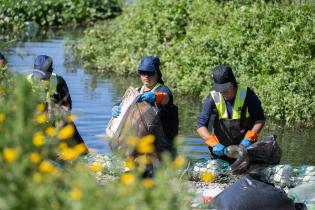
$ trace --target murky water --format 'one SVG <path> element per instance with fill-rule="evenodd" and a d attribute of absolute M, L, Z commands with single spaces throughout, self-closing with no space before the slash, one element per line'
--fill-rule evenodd
<path fill-rule="evenodd" d="M 73 102 L 73 113 L 79 117 L 75 122 L 81 135 L 90 149 L 92 149 L 99 153 L 109 154 L 110 150 L 106 142 L 102 140 L 100 136 L 104 133 L 107 123 L 111 116 L 111 107 L 115 102 L 119 100 L 125 90 L 129 86 L 139 86 L 140 82 L 137 78 L 132 79 L 128 78 L 107 78 L 103 75 L 95 75 L 85 72 L 82 68 L 68 62 L 69 54 L 65 53 L 65 43 L 64 39 L 74 34 L 68 34 L 55 35 L 45 40 L 21 42 L 12 47 L 7 55 L 9 68 L 25 74 L 30 73 L 33 63 L 35 57 L 40 54 L 45 54 L 49 55 L 53 58 L 55 72 L 63 77 L 67 82 Z M 267 122 L 267 126 L 263 131 L 261 137 L 275 133 L 278 137 L 278 141 L 283 151 L 282 160 L 283 163 L 305 164 L 315 164 L 314 152 L 315 144 L 315 129 L 286 129 L 281 126 Z M 208 156 L 208 149 L 195 132 L 195 121 L 201 109 L 201 105 L 202 101 L 188 97 L 175 97 L 175 102 L 179 106 L 180 116 L 180 141 L 184 144 L 180 147 L 180 151 L 184 152 L 192 158 L 200 158 Z"/>

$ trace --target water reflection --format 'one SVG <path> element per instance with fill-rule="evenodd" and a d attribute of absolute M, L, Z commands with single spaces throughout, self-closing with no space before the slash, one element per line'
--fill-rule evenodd
<path fill-rule="evenodd" d="M 109 77 L 102 74 L 92 74 L 88 73 L 78 65 L 72 62 L 72 55 L 67 53 L 64 46 L 65 42 L 64 40 L 68 38 L 72 39 L 76 37 L 77 33 L 72 33 L 68 32 L 64 34 L 57 34 L 53 35 L 48 39 L 43 39 L 29 40 L 25 42 L 18 42 L 15 46 L 10 48 L 8 55 L 8 64 L 12 69 L 26 74 L 31 70 L 35 56 L 41 54 L 46 54 L 52 56 L 54 60 L 54 66 L 56 73 L 64 77 L 69 87 L 73 102 L 73 112 L 79 116 L 76 122 L 78 129 L 88 146 L 90 148 L 100 153 L 109 153 L 110 151 L 106 142 L 102 141 L 99 136 L 102 135 L 105 130 L 106 125 L 110 118 L 111 106 L 121 98 L 124 92 L 129 86 L 138 87 L 141 83 L 138 78 Z M 287 129 L 278 124 L 267 122 L 267 126 L 262 132 L 261 137 L 273 134 L 278 135 L 278 141 L 283 151 L 282 159 L 282 163 L 307 164 L 315 164 L 313 148 L 315 148 L 315 129 Z M 209 154 L 208 149 L 203 142 L 198 136 L 195 130 L 195 123 L 202 106 L 202 100 L 190 97 L 179 96 L 175 96 L 175 103 L 179 106 L 180 120 L 180 141 L 182 144 L 180 151 L 195 159 L 205 157 Z"/>

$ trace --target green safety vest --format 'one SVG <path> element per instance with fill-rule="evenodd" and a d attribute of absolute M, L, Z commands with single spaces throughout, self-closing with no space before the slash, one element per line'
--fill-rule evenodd
<path fill-rule="evenodd" d="M 46 98 L 48 101 L 53 95 L 58 93 L 57 90 L 57 86 L 58 82 L 57 75 L 54 73 L 52 73 L 50 77 L 49 81 L 38 81 L 41 83 L 39 84 L 47 87 L 47 91 Z M 34 90 L 36 85 L 34 81 L 33 76 L 31 73 L 30 75 L 28 75 L 27 79 L 30 83 Z"/>
<path fill-rule="evenodd" d="M 237 87 L 237 91 L 233 107 L 232 118 L 232 119 L 239 120 L 241 119 L 241 114 L 244 103 L 246 97 L 247 91 L 247 86 L 242 85 L 238 85 Z M 228 119 L 228 114 L 225 102 L 223 97 L 221 93 L 214 91 L 212 91 L 211 94 L 212 97 L 216 107 L 218 111 L 219 119 Z M 248 109 L 246 109 L 246 117 L 247 119 L 250 115 L 248 111 Z"/>
<path fill-rule="evenodd" d="M 156 89 L 162 85 L 159 83 L 157 83 L 154 88 L 149 91 L 154 92 L 155 92 Z M 145 86 L 142 86 L 140 90 L 140 94 L 142 94 L 144 91 Z"/>

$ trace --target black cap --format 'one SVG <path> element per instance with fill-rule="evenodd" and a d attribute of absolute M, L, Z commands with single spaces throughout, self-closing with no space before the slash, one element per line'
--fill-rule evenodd
<path fill-rule="evenodd" d="M 232 83 L 236 84 L 236 80 L 232 70 L 230 66 L 226 65 L 219 65 L 221 66 L 217 66 L 213 71 L 214 86 L 213 87 L 215 91 L 219 92 L 223 92 L 227 91 L 231 84 Z"/>

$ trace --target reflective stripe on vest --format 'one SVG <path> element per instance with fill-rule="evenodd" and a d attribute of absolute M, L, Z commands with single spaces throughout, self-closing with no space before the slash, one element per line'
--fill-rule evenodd
<path fill-rule="evenodd" d="M 238 85 L 237 87 L 237 91 L 233 107 L 232 119 L 236 119 L 237 120 L 241 118 L 241 114 L 244 103 L 246 97 L 247 91 L 247 87 L 242 85 Z M 212 97 L 216 107 L 218 111 L 219 117 L 221 119 L 228 119 L 228 115 L 225 102 L 221 93 L 214 91 L 212 91 L 211 94 Z M 246 110 L 246 118 L 248 118 L 250 116 L 247 108 Z"/>
<path fill-rule="evenodd" d="M 46 99 L 50 99 L 52 96 L 52 95 L 57 93 L 57 86 L 58 82 L 56 73 L 52 73 L 49 80 L 48 89 L 46 97 Z M 30 82 L 31 86 L 37 85 L 35 84 L 34 83 L 33 75 L 31 74 L 27 76 L 27 80 Z M 42 82 L 43 84 L 43 81 Z"/>
<path fill-rule="evenodd" d="M 162 85 L 159 83 L 157 83 L 154 88 L 149 91 L 154 92 L 155 92 L 156 89 Z M 140 94 L 142 94 L 144 91 L 145 86 L 142 86 L 140 90 Z"/>

